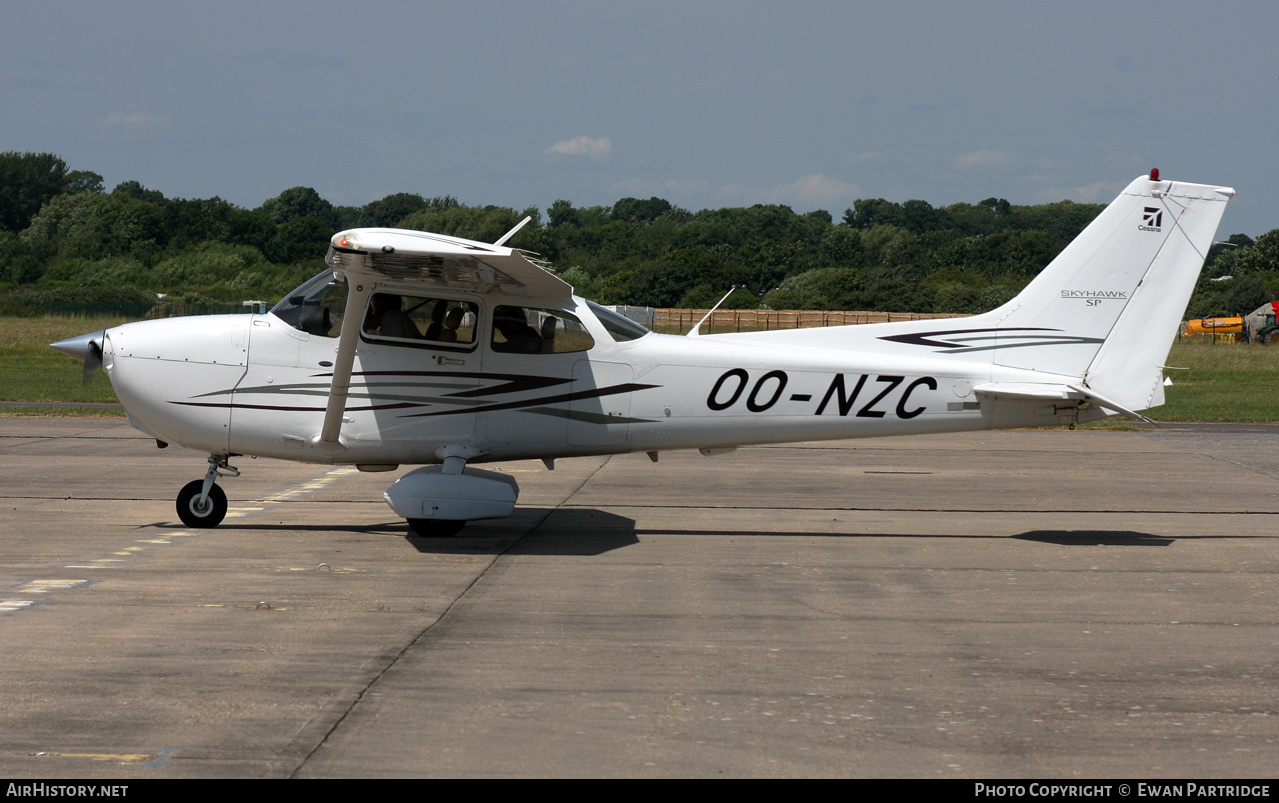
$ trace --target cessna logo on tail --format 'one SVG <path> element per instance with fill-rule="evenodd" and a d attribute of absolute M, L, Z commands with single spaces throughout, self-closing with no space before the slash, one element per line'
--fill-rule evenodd
<path fill-rule="evenodd" d="M 1142 223 L 1138 228 L 1143 231 L 1161 232 L 1162 210 L 1154 207 L 1144 207 Z"/>

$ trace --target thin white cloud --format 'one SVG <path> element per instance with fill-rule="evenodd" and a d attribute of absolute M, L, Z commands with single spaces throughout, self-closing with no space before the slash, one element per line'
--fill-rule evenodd
<path fill-rule="evenodd" d="M 703 180 L 668 180 L 663 185 L 666 191 L 683 194 L 699 193 L 706 192 L 709 188 L 708 183 Z"/>
<path fill-rule="evenodd" d="M 544 154 L 551 154 L 569 156 L 582 156 L 599 161 L 608 159 L 611 154 L 612 142 L 610 138 L 606 137 L 595 138 L 583 135 L 559 141 L 544 150 Z"/>
<path fill-rule="evenodd" d="M 857 186 L 837 179 L 824 176 L 821 172 L 799 178 L 791 184 L 778 186 L 774 191 L 790 201 L 794 205 L 806 206 L 827 204 L 843 198 L 856 195 L 858 191 Z"/>
<path fill-rule="evenodd" d="M 1119 104 L 1101 104 L 1088 109 L 1086 113 L 1092 116 L 1108 119 L 1140 119 L 1146 116 L 1142 110 L 1134 106 Z"/>
<path fill-rule="evenodd" d="M 1091 203 L 1111 201 L 1127 184 L 1123 182 L 1101 181 L 1079 187 L 1046 189 L 1035 193 L 1034 198 L 1037 203 L 1050 203 L 1062 200 Z"/>
<path fill-rule="evenodd" d="M 149 112 L 126 113 L 114 110 L 104 118 L 91 121 L 87 124 L 87 128 L 115 137 L 124 139 L 152 137 L 166 133 L 170 128 L 170 123 L 166 118 Z"/>
<path fill-rule="evenodd" d="M 859 190 L 858 186 L 820 173 L 815 173 L 800 178 L 788 184 L 779 185 L 771 189 L 749 188 L 734 184 L 723 185 L 716 194 L 726 201 L 742 204 L 781 204 L 803 208 L 823 207 L 846 198 L 855 198 Z"/>
<path fill-rule="evenodd" d="M 962 154 L 955 159 L 954 166 L 959 169 L 974 169 L 978 170 L 1003 168 L 1016 162 L 1015 157 L 1005 152 L 984 149 L 968 154 Z"/>
<path fill-rule="evenodd" d="M 125 114 L 121 112 L 111 112 L 104 121 L 106 127 L 134 129 L 153 126 L 159 122 L 159 118 L 154 114 L 147 112 L 143 112 L 132 114 Z"/>
<path fill-rule="evenodd" d="M 612 191 L 626 194 L 627 196 L 638 197 L 651 194 L 658 192 L 661 185 L 659 182 L 653 182 L 645 181 L 635 178 L 612 184 Z"/>
<path fill-rule="evenodd" d="M 250 52 L 244 59 L 249 62 L 268 63 L 280 68 L 304 70 L 312 70 L 322 68 L 332 68 L 343 69 L 348 67 L 348 61 L 341 56 L 315 52 L 286 53 L 273 49 L 261 49 Z"/>
<path fill-rule="evenodd" d="M 857 165 L 868 162 L 881 160 L 889 155 L 885 152 L 864 151 L 860 153 L 847 154 L 840 159 L 841 164 L 848 165 Z"/>
<path fill-rule="evenodd" d="M 673 179 L 665 181 L 645 181 L 637 178 L 633 178 L 612 185 L 612 189 L 616 192 L 635 197 L 672 195 L 676 197 L 694 195 L 706 192 L 710 188 L 705 180 L 681 180 Z"/>
<path fill-rule="evenodd" d="M 1148 170 L 1147 162 L 1147 158 L 1135 153 L 1129 154 L 1116 154 L 1105 157 L 1103 163 L 1107 165 L 1114 165 L 1126 169 Z"/>

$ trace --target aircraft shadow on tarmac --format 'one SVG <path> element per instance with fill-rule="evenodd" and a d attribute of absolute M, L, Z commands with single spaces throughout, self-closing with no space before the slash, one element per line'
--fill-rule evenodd
<path fill-rule="evenodd" d="M 525 507 L 506 519 L 471 521 L 459 534 L 445 538 L 420 537 L 408 530 L 403 520 L 398 519 L 367 524 L 335 524 L 331 523 L 275 524 L 246 520 L 223 523 L 219 529 L 227 531 L 248 530 L 269 533 L 342 533 L 401 538 L 419 552 L 429 554 L 499 554 L 507 552 L 536 555 L 587 556 L 601 554 L 638 543 L 635 520 L 591 508 L 560 509 Z M 186 529 L 181 524 L 156 523 L 147 526 L 159 529 Z"/>
<path fill-rule="evenodd" d="M 421 537 L 410 532 L 401 520 L 383 521 L 367 524 L 271 524 L 248 521 L 222 524 L 224 530 L 252 530 L 264 532 L 334 532 L 400 538 L 421 554 L 498 554 L 507 552 L 532 555 L 577 556 L 598 555 L 637 544 L 641 535 L 691 536 L 766 537 L 897 538 L 949 538 L 957 536 L 933 534 L 796 531 L 771 530 L 765 531 L 685 529 L 637 529 L 635 520 L 594 508 L 545 508 L 528 507 L 519 509 L 508 519 L 470 522 L 458 535 L 446 538 Z M 1034 530 L 1011 536 L 994 535 L 988 536 L 1069 546 L 1167 546 L 1179 539 L 1135 531 L 1117 530 Z M 156 523 L 149 526 L 159 529 L 179 529 L 181 525 Z"/>
<path fill-rule="evenodd" d="M 639 543 L 634 519 L 591 508 L 556 509 L 519 507 L 508 519 L 471 522 L 457 535 L 447 538 L 425 538 L 411 535 L 407 539 L 419 552 L 437 554 L 489 554 L 505 552 L 522 555 L 565 556 L 588 556 L 599 555 Z"/>
<path fill-rule="evenodd" d="M 1175 542 L 1174 538 L 1132 531 L 1081 530 L 1074 531 L 1066 530 L 1037 530 L 1011 536 L 1015 539 L 1055 544 L 1063 546 L 1168 546 Z"/>

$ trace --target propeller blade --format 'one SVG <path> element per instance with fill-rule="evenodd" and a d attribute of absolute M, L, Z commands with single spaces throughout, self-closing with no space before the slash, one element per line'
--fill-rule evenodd
<path fill-rule="evenodd" d="M 90 340 L 85 349 L 84 364 L 82 378 L 83 384 L 87 386 L 92 380 L 94 373 L 101 368 L 103 352 L 101 346 L 101 340 Z"/>

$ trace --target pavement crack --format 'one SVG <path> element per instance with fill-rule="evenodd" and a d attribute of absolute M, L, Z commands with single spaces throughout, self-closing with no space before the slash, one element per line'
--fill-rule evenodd
<path fill-rule="evenodd" d="M 480 582 L 490 575 L 499 562 L 527 538 L 539 529 L 554 512 L 564 506 L 598 473 L 611 461 L 611 456 L 603 460 L 599 466 L 585 476 L 560 502 L 549 508 L 523 533 L 493 555 L 491 559 L 454 598 L 435 619 L 428 624 L 389 658 L 355 694 L 345 708 L 291 772 L 289 778 L 297 778 L 307 765 L 335 734 L 368 696 L 381 679 L 412 649 L 421 643 L 449 619 L 451 613 L 471 592 Z"/>

